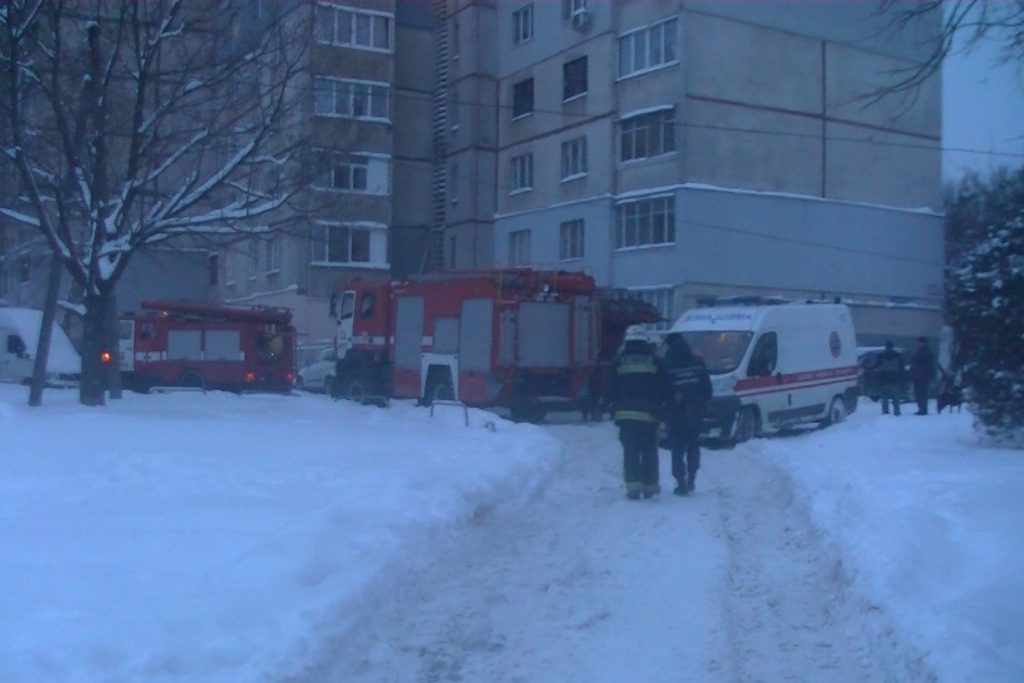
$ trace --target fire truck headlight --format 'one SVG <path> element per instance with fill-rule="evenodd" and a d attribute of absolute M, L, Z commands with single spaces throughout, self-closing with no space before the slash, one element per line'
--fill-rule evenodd
<path fill-rule="evenodd" d="M 251 383 L 255 382 L 256 378 L 256 377 L 255 373 L 250 371 L 245 374 L 245 379 L 247 383 Z"/>
<path fill-rule="evenodd" d="M 112 359 L 112 355 L 109 351 L 105 350 L 100 353 L 100 360 L 102 364 L 110 363 Z"/>

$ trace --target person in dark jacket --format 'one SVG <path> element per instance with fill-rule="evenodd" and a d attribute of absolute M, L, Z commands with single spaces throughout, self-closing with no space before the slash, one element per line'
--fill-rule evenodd
<path fill-rule="evenodd" d="M 609 398 L 614 420 L 619 429 L 619 436 L 623 449 L 623 468 L 627 497 L 634 500 L 642 496 L 649 498 L 660 493 L 657 432 L 662 407 L 663 369 L 643 332 L 629 331 L 621 353 L 616 358 L 609 377 Z"/>
<path fill-rule="evenodd" d="M 888 414 L 890 400 L 893 408 L 893 414 L 898 417 L 901 413 L 900 404 L 902 389 L 906 382 L 905 378 L 904 359 L 902 353 L 896 351 L 891 341 L 885 341 L 885 350 L 877 357 L 875 368 L 879 383 L 882 408 L 882 414 Z"/>
<path fill-rule="evenodd" d="M 915 400 L 918 407 L 916 415 L 927 415 L 928 397 L 929 387 L 934 378 L 936 364 L 934 355 L 928 346 L 926 337 L 919 337 L 917 341 L 917 347 L 910 361 L 910 378 L 913 384 Z"/>
<path fill-rule="evenodd" d="M 677 483 L 674 494 L 685 495 L 694 490 L 696 475 L 700 465 L 700 450 L 699 439 L 707 403 L 711 399 L 712 389 L 708 372 L 703 360 L 693 354 L 688 342 L 678 333 L 671 333 L 666 338 L 667 349 L 664 362 L 666 407 L 664 420 L 672 456 L 672 473 Z"/>

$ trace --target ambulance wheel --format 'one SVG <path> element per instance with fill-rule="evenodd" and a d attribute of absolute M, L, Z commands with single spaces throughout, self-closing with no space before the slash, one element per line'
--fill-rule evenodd
<path fill-rule="evenodd" d="M 754 437 L 757 432 L 757 414 L 755 409 L 751 407 L 746 407 L 739 410 L 736 416 L 733 433 L 732 444 L 738 444 L 748 441 Z"/>
<path fill-rule="evenodd" d="M 823 426 L 833 425 L 841 422 L 846 418 L 847 412 L 845 404 L 841 397 L 837 396 L 832 399 L 826 418 L 823 422 Z"/>
<path fill-rule="evenodd" d="M 178 386 L 183 387 L 197 388 L 205 391 L 206 387 L 203 376 L 197 370 L 185 370 L 180 376 L 178 380 Z"/>
<path fill-rule="evenodd" d="M 520 422 L 537 423 L 542 422 L 546 414 L 546 409 L 538 400 L 523 400 L 512 403 L 509 408 L 510 412 L 510 416 L 514 422 Z"/>

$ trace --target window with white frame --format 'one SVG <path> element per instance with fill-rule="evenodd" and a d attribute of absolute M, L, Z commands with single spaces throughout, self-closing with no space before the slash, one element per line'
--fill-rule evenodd
<path fill-rule="evenodd" d="M 340 154 L 324 151 L 321 163 L 321 171 L 314 180 L 313 187 L 319 190 L 385 195 L 390 193 L 390 167 L 389 160 L 385 155 L 355 154 Z"/>
<path fill-rule="evenodd" d="M 588 87 L 588 76 L 587 74 L 588 62 L 587 56 L 583 56 L 563 64 L 563 101 L 586 94 Z"/>
<path fill-rule="evenodd" d="M 562 143 L 561 148 L 561 179 L 566 180 L 581 177 L 587 174 L 587 139 L 585 135 Z"/>
<path fill-rule="evenodd" d="M 508 265 L 513 266 L 528 265 L 530 262 L 530 230 L 517 230 L 509 233 L 508 250 Z"/>
<path fill-rule="evenodd" d="M 247 264 L 247 275 L 249 280 L 253 280 L 256 278 L 259 266 L 259 243 L 257 240 L 253 240 L 248 243 Z"/>
<path fill-rule="evenodd" d="M 671 243 L 675 242 L 675 203 L 673 195 L 663 197 L 646 198 L 619 203 L 616 207 L 616 249 Z"/>
<path fill-rule="evenodd" d="M 534 84 L 533 77 L 513 84 L 513 109 L 512 113 L 514 118 L 532 113 L 534 109 Z"/>
<path fill-rule="evenodd" d="M 674 106 L 656 111 L 630 117 L 620 121 L 620 157 L 622 161 L 652 157 L 675 151 L 675 125 Z"/>
<path fill-rule="evenodd" d="M 389 86 L 385 83 L 357 81 L 318 76 L 315 80 L 315 96 L 314 109 L 316 115 L 385 121 L 389 120 Z"/>
<path fill-rule="evenodd" d="M 533 21 L 533 5 L 529 4 L 513 12 L 512 16 L 513 34 L 513 44 L 518 45 L 532 38 L 534 30 Z"/>
<path fill-rule="evenodd" d="M 586 11 L 587 7 L 587 0 L 563 0 L 562 4 L 563 10 L 563 18 L 567 20 Z"/>
<path fill-rule="evenodd" d="M 530 190 L 533 186 L 533 154 L 530 153 L 516 156 L 511 159 L 511 168 L 510 191 L 514 192 Z"/>
<path fill-rule="evenodd" d="M 235 277 L 233 265 L 233 254 L 231 250 L 226 250 L 223 255 L 224 281 L 224 286 L 230 286 L 235 284 Z"/>
<path fill-rule="evenodd" d="M 371 263 L 371 230 L 352 225 L 338 223 L 318 222 L 314 228 L 312 247 L 312 259 L 314 263 L 332 264 Z"/>
<path fill-rule="evenodd" d="M 674 288 L 669 287 L 630 290 L 630 295 L 640 299 L 654 307 L 660 314 L 663 320 L 656 323 L 650 323 L 645 326 L 649 329 L 656 330 L 668 329 L 673 322 L 674 310 Z"/>
<path fill-rule="evenodd" d="M 265 270 L 268 274 L 280 271 L 280 256 L 281 246 L 279 237 L 275 236 L 265 240 Z"/>
<path fill-rule="evenodd" d="M 392 16 L 386 13 L 372 12 L 321 2 L 317 7 L 315 30 L 317 42 L 373 51 L 390 51 L 391 47 Z"/>
<path fill-rule="evenodd" d="M 621 36 L 619 40 L 619 76 L 622 77 L 651 70 L 677 62 L 676 36 L 677 32 L 677 20 L 673 18 L 657 24 L 641 28 Z"/>
<path fill-rule="evenodd" d="M 560 259 L 565 260 L 578 259 L 584 257 L 584 222 L 581 218 L 560 223 Z"/>

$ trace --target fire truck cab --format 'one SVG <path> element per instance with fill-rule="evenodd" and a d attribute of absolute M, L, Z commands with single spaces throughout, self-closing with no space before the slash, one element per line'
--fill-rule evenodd
<path fill-rule="evenodd" d="M 573 409 L 593 370 L 599 353 L 598 303 L 594 279 L 583 273 L 516 268 L 490 271 L 460 271 L 427 275 L 390 283 L 355 283 L 341 295 L 338 313 L 336 396 L 355 398 L 373 394 L 419 399 L 426 404 L 439 399 L 456 399 L 475 406 L 506 406 L 516 419 L 539 419 L 548 409 Z"/>
<path fill-rule="evenodd" d="M 142 301 L 139 311 L 120 317 L 120 363 L 124 385 L 132 390 L 147 391 L 154 386 L 181 386 L 235 391 L 254 390 L 288 392 L 295 375 L 295 331 L 291 324 L 291 313 L 286 309 L 255 307 L 249 308 L 163 301 Z"/>

